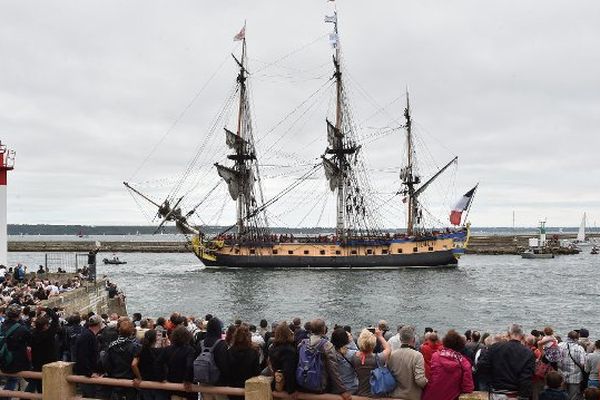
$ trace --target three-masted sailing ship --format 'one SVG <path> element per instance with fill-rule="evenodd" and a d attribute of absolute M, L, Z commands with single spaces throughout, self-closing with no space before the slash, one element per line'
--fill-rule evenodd
<path fill-rule="evenodd" d="M 127 183 L 127 188 L 156 206 L 161 223 L 174 222 L 179 231 L 187 236 L 190 249 L 208 267 L 267 268 L 354 268 L 358 269 L 416 267 L 454 267 L 468 242 L 469 228 L 461 214 L 469 209 L 475 188 L 467 193 L 455 208 L 451 220 L 455 227 L 436 231 L 424 229 L 420 196 L 448 167 L 457 161 L 457 156 L 426 181 L 422 181 L 415 168 L 415 149 L 413 143 L 411 111 L 407 92 L 403 128 L 406 133 L 406 161 L 400 172 L 402 202 L 406 204 L 407 218 L 406 231 L 401 233 L 386 232 L 374 226 L 372 219 L 373 210 L 363 186 L 369 185 L 369 178 L 362 169 L 361 148 L 354 133 L 355 126 L 347 115 L 347 101 L 341 63 L 336 12 L 332 17 L 326 17 L 326 21 L 335 24 L 330 39 L 334 48 L 332 77 L 335 87 L 335 118 L 325 120 L 327 145 L 321 157 L 321 162 L 303 176 L 307 177 L 322 169 L 336 200 L 336 219 L 335 234 L 323 237 L 297 237 L 271 234 L 265 210 L 295 188 L 302 179 L 298 179 L 271 199 L 264 202 L 260 186 L 258 158 L 253 137 L 247 86 L 248 79 L 245 30 L 235 36 L 242 41 L 240 58 L 234 58 L 239 68 L 237 79 L 238 98 L 237 123 L 234 129 L 224 128 L 225 141 L 230 152 L 227 163 L 215 163 L 214 168 L 227 186 L 229 196 L 236 204 L 236 224 L 211 237 L 188 221 L 195 209 L 184 214 L 180 206 L 182 198 L 156 202 Z"/>

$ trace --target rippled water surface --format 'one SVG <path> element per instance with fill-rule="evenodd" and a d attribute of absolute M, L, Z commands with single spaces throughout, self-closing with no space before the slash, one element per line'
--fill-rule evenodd
<path fill-rule="evenodd" d="M 449 328 L 499 331 L 512 321 L 522 323 L 526 329 L 541 328 L 549 322 L 563 335 L 569 330 L 584 327 L 591 330 L 593 337 L 600 337 L 600 288 L 599 283 L 600 255 L 590 255 L 588 251 L 579 255 L 558 257 L 550 260 L 525 260 L 517 256 L 488 256 L 468 255 L 461 258 L 458 269 L 435 270 L 431 269 L 371 271 L 297 270 L 205 270 L 192 254 L 119 253 L 119 257 L 129 263 L 122 266 L 99 266 L 99 274 L 105 274 L 125 291 L 128 297 L 128 311 L 153 316 L 167 315 L 175 310 L 194 315 L 215 314 L 227 321 L 239 318 L 256 323 L 262 318 L 270 320 L 289 319 L 298 315 L 304 319 L 321 316 L 331 323 L 345 323 L 357 328 L 385 319 L 392 324 L 411 323 L 420 328 L 431 326 L 443 331 Z M 44 261 L 44 253 L 9 253 L 9 263 L 23 262 L 33 268 Z M 99 253 L 99 260 L 108 255 Z"/>

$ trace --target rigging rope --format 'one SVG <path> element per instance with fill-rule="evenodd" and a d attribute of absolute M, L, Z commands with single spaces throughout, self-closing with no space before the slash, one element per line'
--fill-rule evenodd
<path fill-rule="evenodd" d="M 144 159 L 138 168 L 134 172 L 131 176 L 129 180 L 133 180 L 134 178 L 145 165 L 154 153 L 178 124 L 199 97 L 202 92 L 207 88 L 210 83 L 222 68 L 227 60 L 229 59 L 229 54 L 227 56 L 209 78 L 202 86 L 192 99 L 179 115 L 172 123 L 170 126 L 160 139 L 155 145 L 150 152 Z"/>

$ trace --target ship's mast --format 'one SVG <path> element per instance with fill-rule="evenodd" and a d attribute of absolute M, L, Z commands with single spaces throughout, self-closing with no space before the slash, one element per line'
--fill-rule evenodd
<path fill-rule="evenodd" d="M 336 43 L 335 50 L 335 55 L 333 59 L 335 71 L 334 76 L 336 80 L 336 117 L 335 126 L 337 132 L 342 132 L 343 115 L 342 110 L 342 85 L 340 63 L 340 50 L 339 43 L 337 43 L 338 33 L 337 12 L 335 15 L 334 30 Z M 345 196 L 345 185 L 343 177 L 338 179 L 337 188 L 336 235 L 340 238 L 344 238 L 346 233 L 345 224 L 345 206 L 344 202 Z M 344 165 L 342 164 L 346 159 L 343 157 L 337 157 L 337 161 L 336 164 L 340 171 L 344 171 Z"/>
<path fill-rule="evenodd" d="M 345 242 L 351 234 L 355 233 L 353 222 L 356 221 L 358 212 L 364 214 L 364 207 L 359 194 L 359 188 L 356 184 L 354 172 L 352 168 L 357 159 L 356 154 L 360 148 L 356 143 L 352 135 L 352 124 L 345 120 L 349 117 L 344 115 L 347 101 L 342 79 L 341 62 L 341 52 L 338 35 L 337 11 L 333 16 L 325 16 L 325 23 L 334 23 L 334 29 L 330 36 L 330 41 L 335 50 L 333 57 L 336 98 L 335 121 L 331 122 L 327 119 L 327 131 L 328 145 L 322 158 L 326 176 L 331 192 L 337 191 L 336 214 L 336 235 L 339 241 Z"/>
<path fill-rule="evenodd" d="M 235 133 L 225 128 L 226 144 L 234 153 L 226 157 L 234 162 L 234 166 L 230 167 L 216 163 L 217 172 L 227 183 L 230 195 L 236 203 L 236 224 L 238 237 L 247 236 L 248 234 L 257 235 L 261 234 L 256 218 L 250 221 L 256 202 L 254 194 L 254 184 L 256 175 L 254 165 L 256 157 L 252 135 L 252 130 L 248 99 L 247 82 L 248 72 L 246 68 L 246 51 L 245 28 L 238 35 L 245 35 L 236 40 L 242 40 L 241 58 L 238 60 L 234 55 L 233 57 L 239 68 L 237 83 L 239 90 L 239 102 L 236 128 Z"/>
<path fill-rule="evenodd" d="M 407 224 L 407 235 L 411 236 L 415 234 L 415 226 L 419 225 L 421 221 L 421 211 L 419 207 L 418 196 L 447 169 L 453 164 L 457 162 L 458 157 L 455 157 L 449 162 L 437 171 L 432 177 L 417 188 L 416 186 L 422 182 L 420 176 L 416 175 L 414 170 L 415 166 L 414 148 L 412 130 L 412 120 L 410 110 L 409 94 L 407 90 L 406 95 L 406 107 L 404 112 L 405 120 L 405 125 L 407 136 L 407 162 L 406 167 L 401 170 L 400 175 L 402 182 L 405 187 L 402 193 L 405 197 L 408 209 Z"/>
<path fill-rule="evenodd" d="M 238 137 L 244 139 L 244 134 L 242 122 L 245 104 L 246 94 L 246 78 L 244 65 L 245 59 L 246 42 L 245 37 L 242 40 L 242 50 L 241 59 L 239 63 L 240 70 L 237 79 L 240 86 L 239 107 L 238 112 L 237 131 L 236 133 Z M 244 220 L 243 216 L 244 210 L 244 192 L 243 187 L 239 187 L 239 192 L 240 194 L 237 200 L 236 215 L 237 213 L 237 232 L 240 237 L 244 232 Z M 244 174 L 246 169 L 245 160 L 239 157 L 236 160 L 236 164 L 235 169 L 240 175 Z M 240 186 L 245 183 L 240 179 L 239 184 Z"/>
<path fill-rule="evenodd" d="M 406 95 L 406 107 L 404 113 L 406 122 L 405 125 L 407 136 L 407 165 L 405 170 L 402 175 L 403 181 L 406 186 L 406 193 L 408 206 L 407 233 L 409 236 L 414 234 L 414 227 L 418 212 L 417 201 L 415 194 L 415 185 L 420 182 L 420 177 L 413 175 L 413 164 L 414 160 L 413 153 L 412 122 L 410 110 L 409 94 L 407 90 Z"/>

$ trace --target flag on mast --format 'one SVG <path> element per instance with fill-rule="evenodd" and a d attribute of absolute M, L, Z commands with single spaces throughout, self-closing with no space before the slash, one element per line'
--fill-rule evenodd
<path fill-rule="evenodd" d="M 338 45 L 338 35 L 334 32 L 333 32 L 329 34 L 329 42 L 332 47 L 332 48 L 336 49 Z"/>
<path fill-rule="evenodd" d="M 327 23 L 337 23 L 337 14 L 335 13 L 331 16 L 325 15 L 324 22 Z"/>
<path fill-rule="evenodd" d="M 245 39 L 245 34 L 246 24 L 244 24 L 244 25 L 238 33 L 234 36 L 233 40 L 236 41 L 240 41 Z"/>
<path fill-rule="evenodd" d="M 450 221 L 452 225 L 460 225 L 463 211 L 467 210 L 473 198 L 474 193 L 478 185 L 477 185 L 463 195 L 459 201 L 458 201 L 453 209 L 450 214 Z"/>

